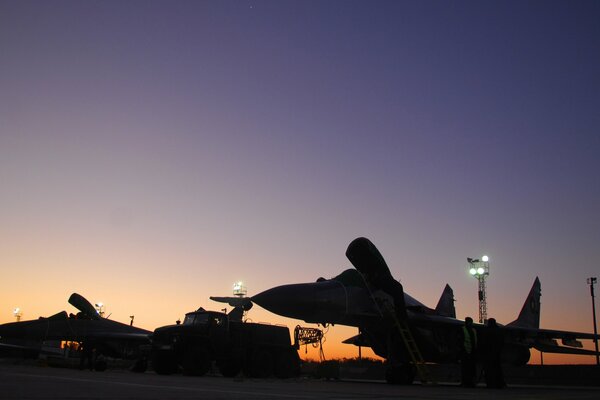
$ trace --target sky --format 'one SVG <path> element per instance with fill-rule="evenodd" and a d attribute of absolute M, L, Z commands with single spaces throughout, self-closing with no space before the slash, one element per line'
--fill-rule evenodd
<path fill-rule="evenodd" d="M 197 307 L 220 309 L 208 296 L 231 294 L 233 282 L 243 280 L 250 296 L 277 285 L 331 278 L 351 265 L 344 255 L 348 244 L 359 235 L 373 240 L 407 293 L 434 308 L 446 282 L 453 286 L 458 317 L 477 316 L 477 282 L 468 273 L 466 258 L 489 255 L 488 315 L 505 324 L 515 319 L 537 275 L 542 283 L 542 328 L 593 332 L 591 298 L 586 279 L 600 273 L 600 2 L 582 1 L 0 1 L 0 323 L 14 321 L 13 309 L 20 306 L 25 320 L 73 309 L 66 301 L 73 291 L 104 305 L 110 318 L 151 329 L 171 323 Z M 355 357 L 357 350 L 339 342 L 356 333 L 356 328 L 330 327 L 324 351 L 327 357 Z M 248 315 L 254 321 L 309 326 L 304 322 L 278 317 L 257 306 Z M 556 362 L 594 363 L 593 357 L 558 358 Z"/>

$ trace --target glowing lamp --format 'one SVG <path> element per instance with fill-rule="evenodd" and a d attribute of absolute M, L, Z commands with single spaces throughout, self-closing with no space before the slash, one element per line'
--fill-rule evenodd
<path fill-rule="evenodd" d="M 242 297 L 246 295 L 247 291 L 247 290 L 242 281 L 237 281 L 239 282 L 234 283 L 233 288 L 233 292 L 234 296 Z"/>

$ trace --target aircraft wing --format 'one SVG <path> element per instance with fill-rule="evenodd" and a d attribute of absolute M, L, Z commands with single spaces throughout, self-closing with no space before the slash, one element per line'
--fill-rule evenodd
<path fill-rule="evenodd" d="M 592 340 L 596 337 L 593 333 L 587 333 L 568 331 L 545 329 L 524 328 L 520 327 L 513 327 L 507 326 L 506 329 L 512 331 L 518 332 L 523 335 L 528 335 L 534 336 L 538 338 L 551 339 L 571 340 L 582 339 L 588 339 Z"/>
<path fill-rule="evenodd" d="M 549 344 L 537 344 L 533 347 L 541 352 L 548 353 L 570 354 L 579 355 L 587 355 L 594 356 L 598 353 L 592 350 L 583 349 L 579 348 L 574 348 Z"/>
<path fill-rule="evenodd" d="M 364 335 L 360 334 L 359 334 L 342 341 L 342 343 L 346 344 L 350 344 L 355 346 L 366 347 L 371 347 L 371 345 L 368 340 Z"/>
<path fill-rule="evenodd" d="M 530 346 L 542 352 L 553 353 L 588 355 L 596 355 L 596 351 L 583 349 L 583 345 L 578 339 L 590 340 L 594 339 L 596 335 L 589 333 L 533 328 L 509 326 L 505 326 L 508 340 L 514 343 Z M 562 345 L 558 344 L 560 339 Z"/>
<path fill-rule="evenodd" d="M 151 332 L 146 333 L 126 332 L 95 331 L 90 331 L 84 336 L 88 339 L 103 340 L 123 340 L 146 341 L 150 341 Z"/>
<path fill-rule="evenodd" d="M 548 353 L 556 353 L 582 355 L 596 355 L 596 351 L 584 349 L 581 340 L 593 340 L 596 336 L 592 333 L 588 333 L 528 327 L 511 326 L 510 324 L 502 327 L 505 333 L 505 338 L 506 342 L 516 345 L 531 348 Z M 463 325 L 462 321 L 447 317 L 426 315 L 415 313 L 409 313 L 409 319 L 415 326 L 436 328 L 434 327 L 442 328 L 459 327 Z M 474 324 L 477 330 L 485 328 L 479 324 Z M 346 343 L 351 344 L 355 344 L 351 337 Z"/>
<path fill-rule="evenodd" d="M 20 344 L 8 343 L 0 342 L 0 349 L 13 350 L 25 350 L 38 351 L 41 349 L 41 345 L 32 345 Z"/>

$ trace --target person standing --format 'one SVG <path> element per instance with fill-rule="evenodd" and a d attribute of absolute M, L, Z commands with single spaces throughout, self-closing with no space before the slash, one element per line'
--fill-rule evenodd
<path fill-rule="evenodd" d="M 504 388 L 506 385 L 504 378 L 501 362 L 501 357 L 504 344 L 504 338 L 502 330 L 497 324 L 495 318 L 490 318 L 488 321 L 483 340 L 483 358 L 486 384 L 488 388 Z"/>
<path fill-rule="evenodd" d="M 465 324 L 462 328 L 460 337 L 461 341 L 460 346 L 461 376 L 461 386 L 466 387 L 475 387 L 476 369 L 476 360 L 475 356 L 477 348 L 477 333 L 473 326 L 473 319 L 470 317 L 465 317 Z"/>
<path fill-rule="evenodd" d="M 81 343 L 80 350 L 80 362 L 79 369 L 84 369 L 87 361 L 87 367 L 90 371 L 93 370 L 94 356 L 94 347 L 91 340 L 87 340 Z"/>

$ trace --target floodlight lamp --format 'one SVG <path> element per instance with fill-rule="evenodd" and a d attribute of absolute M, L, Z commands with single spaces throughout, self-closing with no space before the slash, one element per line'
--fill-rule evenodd
<path fill-rule="evenodd" d="M 247 291 L 247 290 L 242 281 L 239 281 L 235 283 L 233 287 L 233 292 L 234 296 L 240 297 L 244 297 L 246 295 Z"/>
<path fill-rule="evenodd" d="M 97 303 L 96 302 L 95 306 L 100 308 L 103 307 L 103 303 L 101 302 Z"/>
<path fill-rule="evenodd" d="M 20 308 L 18 307 L 14 309 L 13 313 L 14 315 L 18 315 L 20 312 Z"/>
<path fill-rule="evenodd" d="M 477 270 L 477 274 L 479 275 L 483 275 L 485 271 L 483 267 L 479 267 Z"/>
<path fill-rule="evenodd" d="M 489 257 L 486 255 L 485 254 L 482 258 L 483 263 L 484 262 L 488 262 L 489 261 Z"/>
<path fill-rule="evenodd" d="M 475 275 L 477 272 L 478 271 L 474 268 L 471 268 L 469 271 L 471 275 Z"/>

